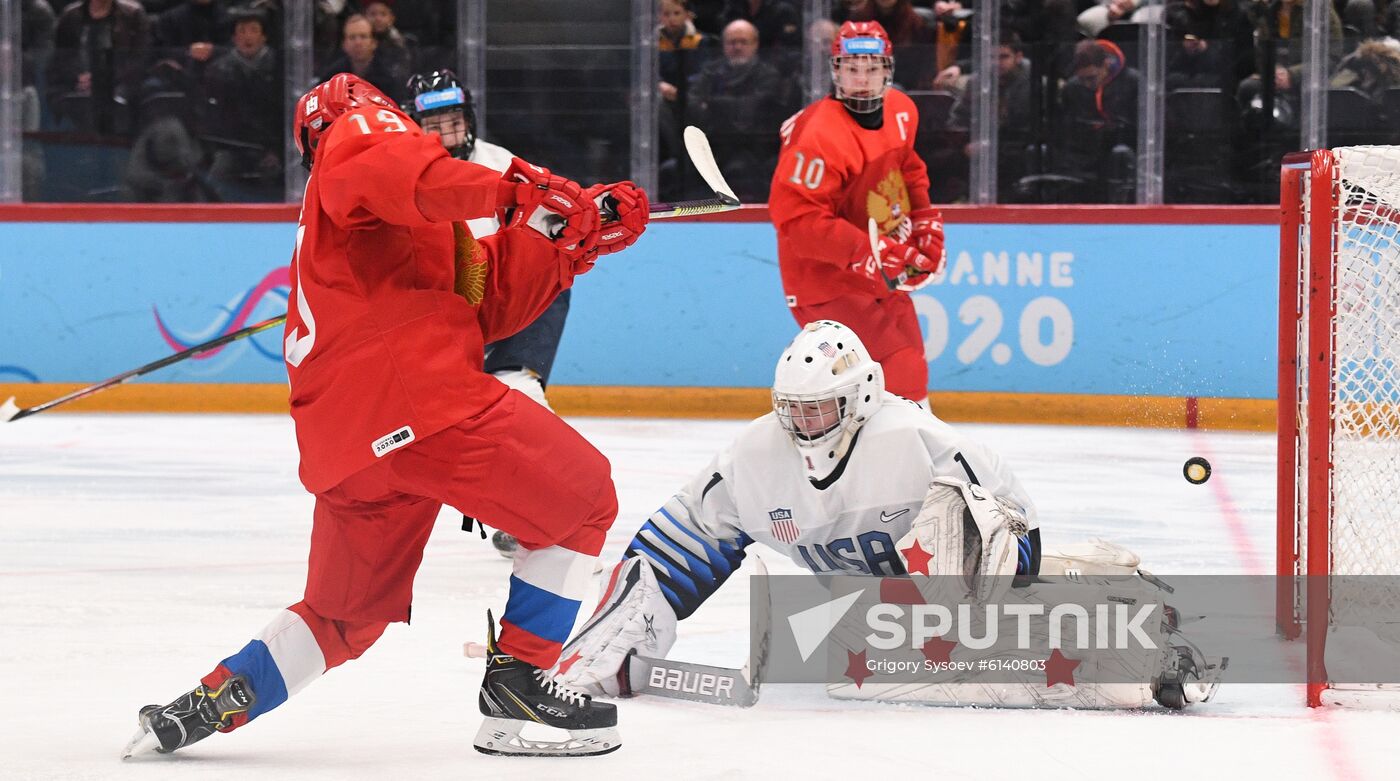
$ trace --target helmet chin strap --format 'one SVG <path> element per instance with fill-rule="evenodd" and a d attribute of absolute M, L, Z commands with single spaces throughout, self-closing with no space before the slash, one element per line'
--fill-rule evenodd
<path fill-rule="evenodd" d="M 844 427 L 841 435 L 829 452 L 833 455 L 828 458 L 833 461 L 832 466 L 820 475 L 816 477 L 817 465 L 812 463 L 812 455 L 804 452 L 803 457 L 808 463 L 808 471 L 813 474 L 812 480 L 821 480 L 827 478 L 848 452 L 855 437 L 859 430 L 860 426 Z"/>

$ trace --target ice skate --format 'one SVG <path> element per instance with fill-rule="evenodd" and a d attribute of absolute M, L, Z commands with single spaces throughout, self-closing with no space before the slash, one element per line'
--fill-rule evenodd
<path fill-rule="evenodd" d="M 488 611 L 487 667 L 479 698 L 480 709 L 485 717 L 474 742 L 475 749 L 486 754 L 520 756 L 589 756 L 609 753 L 621 747 L 616 725 L 616 710 L 613 704 L 595 702 L 587 695 L 558 683 L 544 670 L 497 650 L 494 621 Z M 531 724 L 566 730 L 569 738 L 562 740 L 547 740 L 521 736 L 522 729 Z"/>
<path fill-rule="evenodd" d="M 247 712 L 255 701 L 255 695 L 243 676 L 233 676 L 216 689 L 210 689 L 202 684 L 166 706 L 150 705 L 141 708 L 138 717 L 140 728 L 124 749 L 122 759 L 150 752 L 169 753 L 203 739 L 218 730 L 229 726 L 236 715 Z"/>

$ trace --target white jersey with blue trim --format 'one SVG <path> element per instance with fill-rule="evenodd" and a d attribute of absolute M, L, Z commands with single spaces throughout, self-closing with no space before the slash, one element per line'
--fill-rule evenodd
<path fill-rule="evenodd" d="M 909 531 L 934 477 L 951 477 L 981 485 L 995 495 L 1006 497 L 1025 508 L 1030 528 L 1038 528 L 1037 508 L 1001 456 L 909 401 L 886 393 L 882 404 L 858 432 L 849 451 L 831 474 L 821 481 L 809 480 L 798 450 L 772 413 L 750 423 L 736 440 L 650 518 L 629 545 L 626 556 L 643 555 L 652 562 L 662 588 L 681 619 L 688 615 L 738 567 L 745 546 L 757 540 L 812 572 L 886 576 L 906 574 L 894 545 Z"/>
<path fill-rule="evenodd" d="M 508 169 L 514 154 L 501 146 L 477 139 L 469 157 L 469 161 L 503 173 Z M 479 239 L 496 233 L 499 229 L 499 221 L 493 216 L 467 220 L 467 227 L 473 237 Z"/>

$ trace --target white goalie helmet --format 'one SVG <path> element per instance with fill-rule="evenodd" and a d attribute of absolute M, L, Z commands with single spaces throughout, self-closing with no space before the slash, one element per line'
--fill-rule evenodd
<path fill-rule="evenodd" d="M 857 432 L 879 406 L 884 389 L 883 371 L 853 331 L 839 322 L 824 320 L 809 323 L 784 351 L 777 364 L 772 392 L 772 403 L 778 422 L 794 443 L 803 459 L 809 478 L 820 480 L 830 475 L 846 454 Z"/>

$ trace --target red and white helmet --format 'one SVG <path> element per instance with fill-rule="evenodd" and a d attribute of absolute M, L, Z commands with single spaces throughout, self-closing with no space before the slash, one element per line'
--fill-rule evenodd
<path fill-rule="evenodd" d="M 840 28 L 832 42 L 831 57 L 831 71 L 834 97 L 844 103 L 851 112 L 864 114 L 878 111 L 882 108 L 884 95 L 892 83 L 894 61 L 891 42 L 885 30 L 877 21 L 847 21 Z M 848 57 L 872 58 L 884 65 L 884 80 L 873 94 L 848 94 L 843 88 L 839 74 L 841 63 Z"/>
<path fill-rule="evenodd" d="M 398 106 L 377 88 L 354 74 L 340 73 L 313 88 L 301 97 L 296 107 L 293 123 L 294 139 L 304 167 L 310 171 L 314 152 L 321 136 L 327 131 L 334 120 L 351 111 L 369 105 L 382 106 L 404 117 Z"/>

